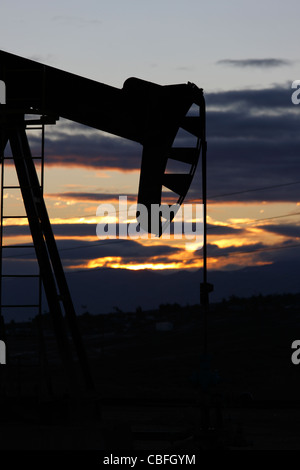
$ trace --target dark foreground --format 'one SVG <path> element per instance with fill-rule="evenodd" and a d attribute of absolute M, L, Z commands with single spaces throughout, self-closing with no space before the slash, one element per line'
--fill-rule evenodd
<path fill-rule="evenodd" d="M 300 450 L 300 367 L 291 363 L 291 345 L 298 335 L 299 314 L 297 308 L 279 308 L 275 311 L 261 308 L 251 311 L 228 307 L 210 312 L 208 342 L 209 362 L 203 363 L 202 349 L 203 331 L 196 312 L 189 312 L 186 317 L 179 311 L 160 318 L 140 312 L 124 321 L 111 320 L 100 328 L 96 321 L 87 315 L 81 326 L 96 386 L 95 392 L 71 397 L 56 349 L 55 339 L 47 329 L 45 339 L 48 367 L 41 357 L 38 339 L 33 327 L 14 325 L 8 329 L 7 347 L 10 354 L 10 362 L 1 368 L 1 382 L 0 449 L 5 450 L 151 450 L 169 452 L 209 450 Z"/>

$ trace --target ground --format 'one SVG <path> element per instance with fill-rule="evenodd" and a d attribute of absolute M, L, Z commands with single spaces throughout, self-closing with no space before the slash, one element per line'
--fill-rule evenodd
<path fill-rule="evenodd" d="M 200 314 L 190 312 L 185 319 L 182 311 L 168 318 L 170 331 L 159 331 L 158 325 L 160 318 L 140 312 L 119 322 L 120 314 L 100 332 L 97 324 L 81 326 L 97 392 L 83 396 L 80 407 L 73 406 L 56 348 L 55 338 L 48 332 L 46 336 L 47 355 L 54 398 L 47 396 L 45 373 L 37 354 L 38 342 L 33 328 L 15 326 L 8 336 L 8 349 L 11 353 L 11 363 L 1 367 L 2 384 L 6 384 L 6 391 L 2 393 L 2 402 L 5 409 L 0 418 L 1 434 L 0 449 L 69 449 L 111 449 L 115 447 L 123 449 L 196 449 L 283 450 L 300 449 L 300 402 L 299 397 L 300 367 L 291 362 L 291 344 L 298 336 L 298 309 L 238 309 L 225 307 L 209 311 L 208 326 L 208 361 L 203 368 L 203 330 Z M 207 378 L 213 379 L 206 389 L 201 386 Z M 93 323 L 94 319 L 87 317 L 86 321 Z M 108 331 L 113 323 L 113 331 Z"/>

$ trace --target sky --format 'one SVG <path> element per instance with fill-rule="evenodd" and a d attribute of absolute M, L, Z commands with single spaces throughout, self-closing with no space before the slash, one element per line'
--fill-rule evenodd
<path fill-rule="evenodd" d="M 32 0 L 10 2 L 3 0 L 0 7 L 0 28 L 1 50 L 40 62 L 121 89 L 126 79 L 133 76 L 162 85 L 192 82 L 204 90 L 207 108 L 208 270 L 236 270 L 244 267 L 270 265 L 287 258 L 299 263 L 300 211 L 299 183 L 300 107 L 292 103 L 292 81 L 300 79 L 299 62 L 297 51 L 300 5 L 295 1 L 220 1 L 134 0 L 37 2 Z M 54 125 L 46 128 L 45 163 L 45 199 L 66 272 L 95 269 L 105 268 L 170 272 L 199 269 L 202 265 L 201 245 L 188 245 L 182 240 L 98 240 L 95 227 L 101 222 L 95 214 L 100 203 L 118 204 L 119 195 L 126 195 L 132 204 L 136 201 L 141 163 L 141 146 L 137 143 L 65 120 L 61 119 Z M 6 243 L 23 243 L 29 241 L 29 233 L 24 220 L 7 219 L 4 233 Z M 187 197 L 186 202 L 201 202 L 201 165 L 199 165 Z M 22 202 L 14 190 L 7 190 L 4 201 L 11 214 L 19 212 Z M 39 136 L 32 131 L 30 141 L 34 152 L 38 152 Z M 5 180 L 11 184 L 15 181 L 13 168 L 7 167 Z M 9 271 L 15 263 L 7 259 L 5 265 Z M 17 262 L 23 266 L 24 257 Z"/>

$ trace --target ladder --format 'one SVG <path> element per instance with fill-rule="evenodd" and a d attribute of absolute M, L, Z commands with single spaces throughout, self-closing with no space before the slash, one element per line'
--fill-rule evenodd
<path fill-rule="evenodd" d="M 8 113 L 2 123 L 0 141 L 0 153 L 3 157 L 1 175 L 1 226 L 0 237 L 1 241 L 0 284 L 0 318 L 4 335 L 4 322 L 2 313 L 4 309 L 19 308 L 20 305 L 3 303 L 3 283 L 7 276 L 14 277 L 36 277 L 39 283 L 38 302 L 31 304 L 20 304 L 24 308 L 35 308 L 41 314 L 42 296 L 42 284 L 44 290 L 52 320 L 60 356 L 63 364 L 69 387 L 69 394 L 78 395 L 79 383 L 67 333 L 66 319 L 78 357 L 87 390 L 91 391 L 95 388 L 93 381 L 82 340 L 77 324 L 76 315 L 60 258 L 53 233 L 43 196 L 44 134 L 44 124 L 55 124 L 57 117 L 42 116 L 38 119 L 26 121 L 23 114 L 14 113 L 10 115 Z M 4 192 L 10 189 L 19 189 L 23 199 L 27 219 L 32 239 L 32 245 L 11 245 L 10 251 L 17 247 L 34 247 L 39 269 L 39 274 L 7 274 L 3 272 L 3 253 L 8 249 L 8 245 L 3 244 L 5 221 L 10 216 L 4 212 Z M 31 151 L 26 131 L 33 126 L 38 126 L 42 133 L 42 151 L 40 157 L 33 157 Z M 6 159 L 12 160 L 15 166 L 18 181 L 18 185 L 13 186 L 5 185 L 4 168 Z M 12 157 L 4 157 L 4 150 L 9 140 L 12 153 Z M 39 180 L 34 160 L 38 158 L 41 165 L 41 175 Z"/>
<path fill-rule="evenodd" d="M 34 246 L 32 242 L 24 244 L 16 243 L 6 243 L 5 229 L 6 223 L 14 219 L 22 220 L 27 219 L 27 214 L 20 214 L 10 213 L 9 203 L 5 204 L 11 192 L 16 196 L 20 195 L 20 184 L 13 182 L 7 183 L 6 167 L 13 161 L 13 156 L 5 154 L 4 150 L 2 145 L 3 153 L 1 161 L 0 216 L 0 337 L 6 339 L 5 320 L 11 311 L 19 310 L 19 317 L 26 313 L 28 317 L 29 312 L 35 316 L 37 322 L 38 332 L 38 363 L 42 370 L 41 378 L 45 381 L 46 389 L 48 394 L 52 396 L 52 388 L 42 326 L 42 300 L 43 296 L 41 275 L 39 268 L 35 274 L 26 272 L 24 273 L 7 271 L 4 263 L 24 255 L 24 251 L 34 256 Z M 41 193 L 43 194 L 44 182 L 44 153 L 45 131 L 45 123 L 37 120 L 27 120 L 25 122 L 27 131 L 39 131 L 41 142 L 39 155 L 31 158 L 36 162 L 35 166 L 38 174 L 37 164 L 39 166 L 39 177 Z M 24 297 L 20 299 L 20 285 L 25 279 L 28 281 L 26 286 L 29 291 L 34 293 L 36 299 L 34 303 L 28 303 Z M 6 282 L 10 282 L 10 294 L 13 290 L 18 303 L 11 303 L 11 301 L 5 299 L 6 287 Z M 8 359 L 8 362 L 11 366 L 13 361 Z M 22 255 L 19 250 L 23 250 Z"/>
<path fill-rule="evenodd" d="M 22 256 L 19 249 L 30 251 L 34 249 L 33 243 L 19 244 L 21 243 L 5 243 L 5 229 L 6 223 L 14 219 L 21 221 L 28 218 L 26 214 L 15 214 L 8 212 L 12 209 L 7 208 L 8 204 L 5 203 L 9 196 L 9 192 L 18 192 L 22 189 L 19 184 L 6 183 L 7 178 L 5 174 L 6 166 L 13 161 L 13 156 L 9 156 L 2 154 L 1 177 L 1 192 L 0 219 L 1 223 L 0 232 L 0 257 L 1 261 L 0 270 L 1 275 L 0 280 L 0 315 L 2 319 L 2 326 L 4 330 L 4 325 L 3 323 L 6 309 L 30 309 L 31 313 L 35 311 L 40 316 L 42 312 L 42 285 L 40 271 L 36 274 L 28 273 L 23 274 L 17 273 L 5 273 L 3 265 L 5 260 L 9 258 L 13 259 L 18 256 Z M 5 294 L 5 279 L 26 279 L 37 279 L 38 289 L 34 289 L 37 291 L 37 299 L 35 303 L 23 303 L 11 304 L 3 303 Z M 40 189 L 43 194 L 44 178 L 44 124 L 33 127 L 31 121 L 26 121 L 26 128 L 30 130 L 39 130 L 41 133 L 41 149 L 40 156 L 33 156 L 32 159 L 39 161 L 40 167 Z M 5 330 L 1 334 L 5 336 Z"/>

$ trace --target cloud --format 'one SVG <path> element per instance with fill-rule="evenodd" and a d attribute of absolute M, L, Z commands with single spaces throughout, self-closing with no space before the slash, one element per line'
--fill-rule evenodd
<path fill-rule="evenodd" d="M 46 147 L 46 157 L 45 161 L 46 165 L 65 166 L 81 166 L 93 168 L 110 169 L 119 169 L 123 171 L 135 170 L 140 167 L 142 151 L 141 145 L 131 141 L 124 139 L 108 136 L 100 131 L 91 133 L 79 125 L 73 126 L 69 129 L 63 127 L 57 134 L 53 133 L 47 136 Z M 38 148 L 39 139 L 32 140 L 34 148 Z"/>
<path fill-rule="evenodd" d="M 51 224 L 51 226 L 55 236 L 68 236 L 72 237 L 83 236 L 96 236 L 96 224 L 79 223 L 77 224 Z M 28 225 L 8 225 L 4 227 L 5 237 L 27 236 L 30 234 Z"/>
<path fill-rule="evenodd" d="M 137 203 L 137 194 L 112 193 L 82 192 L 76 192 L 49 193 L 45 194 L 45 199 L 54 199 L 60 201 L 74 201 L 79 202 L 102 203 L 109 203 L 114 205 L 116 212 L 119 208 L 120 196 L 126 196 L 127 200 L 127 204 L 130 206 Z M 173 193 L 162 191 L 162 204 L 173 204 L 174 200 Z"/>
<path fill-rule="evenodd" d="M 281 235 L 292 238 L 300 238 L 300 225 L 289 224 L 281 225 L 271 224 L 273 225 L 268 225 L 258 226 L 258 228 L 260 228 L 268 232 L 274 233 L 280 235 Z"/>
<path fill-rule="evenodd" d="M 207 116 L 207 138 L 208 144 L 207 159 L 208 197 L 213 199 L 220 194 L 225 201 L 299 201 L 299 181 L 297 177 L 300 172 L 300 161 L 298 157 L 300 145 L 299 120 L 299 110 L 291 104 L 291 93 L 290 84 L 259 90 L 241 90 L 207 94 L 208 109 Z M 196 182 L 201 176 L 200 168 L 198 168 Z M 194 183 L 190 190 L 195 193 Z M 217 198 L 218 202 L 223 199 Z"/>
<path fill-rule="evenodd" d="M 281 84 L 267 88 L 257 89 L 248 89 L 221 91 L 205 94 L 207 106 L 219 106 L 218 112 L 227 110 L 223 107 L 230 107 L 236 111 L 241 110 L 245 113 L 250 112 L 253 110 L 257 110 L 264 111 L 280 107 L 285 109 L 287 111 L 294 109 L 291 104 L 291 83 Z"/>
<path fill-rule="evenodd" d="M 225 201 L 290 201 L 299 202 L 299 191 L 296 183 L 300 170 L 299 150 L 300 146 L 299 117 L 299 110 L 291 101 L 291 84 L 287 83 L 263 89 L 251 89 L 223 91 L 205 94 L 207 106 L 207 140 L 208 144 L 207 161 L 208 197 L 212 200 L 220 194 Z M 141 166 L 142 145 L 61 119 L 55 127 L 46 132 L 46 165 L 67 166 L 77 166 L 89 168 L 114 169 L 125 171 L 139 171 Z M 201 165 L 199 165 L 188 196 L 198 201 L 202 197 L 199 192 L 198 183 L 201 178 Z M 190 145 L 186 133 L 182 133 L 176 140 L 176 145 L 184 147 Z M 102 200 L 102 196 L 85 193 L 84 197 L 90 200 Z M 39 149 L 39 139 L 31 138 L 33 152 Z M 70 193 L 68 197 L 76 198 L 75 194 Z"/>
<path fill-rule="evenodd" d="M 262 264 L 273 263 L 277 261 L 284 261 L 289 260 L 293 261 L 296 266 L 300 261 L 300 243 L 290 239 L 274 245 L 268 245 L 261 242 L 240 246 L 229 246 L 225 248 L 220 248 L 216 245 L 208 242 L 207 249 L 208 258 L 216 258 L 220 260 L 225 260 L 229 261 L 225 265 L 226 269 L 232 269 L 237 266 L 246 266 L 250 261 L 252 265 L 257 263 Z M 212 265 L 210 269 L 215 269 Z M 266 227 L 260 227 L 264 229 Z"/>
<path fill-rule="evenodd" d="M 246 68 L 244 67 L 269 68 L 281 67 L 284 66 L 291 65 L 292 63 L 291 61 L 283 59 L 269 58 L 263 59 L 228 59 L 220 60 L 216 62 L 217 65 L 221 65 Z"/>
<path fill-rule="evenodd" d="M 207 228 L 209 235 L 239 235 L 244 231 L 243 229 L 239 229 L 227 226 L 210 224 L 207 224 Z"/>
<path fill-rule="evenodd" d="M 213 257 L 218 257 L 222 256 L 227 257 L 227 256 L 235 253 L 239 254 L 243 254 L 252 253 L 258 251 L 263 251 L 267 246 L 261 242 L 257 242 L 257 243 L 250 244 L 242 246 L 229 246 L 225 248 L 221 248 L 216 245 L 217 244 L 212 243 L 208 243 L 207 248 L 208 256 Z"/>
<path fill-rule="evenodd" d="M 82 192 L 65 192 L 61 193 L 50 193 L 46 194 L 46 198 L 49 198 L 59 200 L 66 200 L 66 201 L 70 200 L 80 202 L 78 201 L 85 202 L 92 202 L 97 203 L 106 202 L 115 204 L 120 202 L 119 201 L 120 194 L 112 193 L 104 193 Z M 137 194 L 126 194 L 128 204 L 133 204 L 137 202 Z M 118 208 L 116 205 L 116 210 Z"/>
<path fill-rule="evenodd" d="M 108 257 L 121 257 L 123 261 L 127 263 L 131 261 L 146 262 L 153 257 L 164 258 L 164 259 L 170 255 L 178 253 L 182 250 L 178 248 L 164 245 L 157 245 L 145 246 L 132 240 L 109 240 L 94 242 L 80 241 L 60 240 L 57 242 L 61 257 L 65 265 L 74 264 L 74 261 L 84 261 Z"/>
<path fill-rule="evenodd" d="M 176 256 L 180 258 L 181 249 L 170 245 L 159 245 L 155 244 L 146 246 L 132 240 L 107 240 L 95 242 L 91 242 L 80 240 L 66 240 L 57 240 L 57 246 L 62 261 L 65 268 L 73 266 L 85 264 L 89 261 L 101 258 L 120 258 L 123 264 L 136 263 L 149 263 L 153 259 L 157 263 L 166 263 L 170 262 L 169 256 Z M 33 249 L 29 249 L 19 248 L 18 250 L 14 250 L 14 254 L 4 254 L 3 259 L 5 269 L 9 268 L 9 272 L 20 272 L 20 266 L 31 266 L 31 271 L 37 268 L 36 258 Z M 85 230 L 92 229 L 95 234 L 95 226 L 89 228 L 85 225 L 80 226 L 76 226 L 77 235 L 83 235 Z M 67 225 L 61 227 L 65 235 L 69 234 L 73 235 L 74 226 L 69 228 Z"/>

